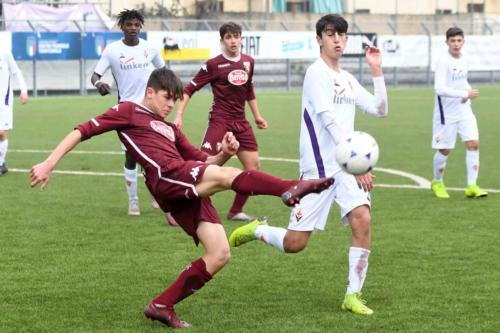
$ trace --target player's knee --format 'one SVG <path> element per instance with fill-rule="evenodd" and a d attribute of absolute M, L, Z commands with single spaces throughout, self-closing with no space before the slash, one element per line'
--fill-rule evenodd
<path fill-rule="evenodd" d="M 475 140 L 471 141 L 468 141 L 467 144 L 467 149 L 471 151 L 475 151 L 479 149 L 479 141 Z"/>
<path fill-rule="evenodd" d="M 223 166 L 221 176 L 221 180 L 226 188 L 231 188 L 231 186 L 236 177 L 240 175 L 242 172 L 242 170 L 236 168 L 230 167 L 224 167 Z"/>
<path fill-rule="evenodd" d="M 294 237 L 289 235 L 291 234 L 287 234 L 285 237 L 284 242 L 284 249 L 286 253 L 296 253 L 300 252 L 305 249 L 308 243 L 308 238 L 302 237 Z"/>
<path fill-rule="evenodd" d="M 220 268 L 221 268 L 227 264 L 230 260 L 231 255 L 229 245 L 222 247 L 215 252 L 213 257 L 216 265 Z"/>

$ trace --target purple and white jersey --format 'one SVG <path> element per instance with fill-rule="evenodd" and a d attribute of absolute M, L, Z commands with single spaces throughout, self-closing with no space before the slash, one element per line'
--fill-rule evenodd
<path fill-rule="evenodd" d="M 329 132 L 320 113 L 329 112 L 333 117 L 338 128 L 342 130 L 342 134 L 347 134 L 354 131 L 355 110 L 357 106 L 363 111 L 381 117 L 387 115 L 387 99 L 383 77 L 373 78 L 374 84 L 383 87 L 382 99 L 378 99 L 370 93 L 349 73 L 343 70 L 336 72 L 327 65 L 321 57 L 307 68 L 303 84 L 300 143 L 300 173 L 307 179 L 331 176 L 341 170 L 335 159 L 335 141 Z"/>
<path fill-rule="evenodd" d="M 459 58 L 455 58 L 448 53 L 438 60 L 440 61 L 436 64 L 434 89 L 436 94 L 434 111 L 433 122 L 437 124 L 446 124 L 456 122 L 468 118 L 471 112 L 471 103 L 469 99 L 464 102 L 461 100 L 468 97 L 468 91 L 471 87 L 467 80 L 468 74 L 466 59 L 462 56 Z"/>
<path fill-rule="evenodd" d="M 24 78 L 15 61 L 11 53 L 0 52 L 0 112 L 4 112 L 11 111 L 14 103 L 13 88 L 13 78 L 17 79 L 17 82 L 22 93 L 27 93 L 27 87 Z"/>
<path fill-rule="evenodd" d="M 139 38 L 139 44 L 134 46 L 128 46 L 121 40 L 113 42 L 107 45 L 94 71 L 96 73 L 102 76 L 110 68 L 116 83 L 118 92 L 118 102 L 131 101 L 135 103 L 141 103 L 144 98 L 147 82 L 152 71 L 156 68 L 160 68 L 164 66 L 164 61 L 161 57 L 158 50 L 146 41 Z"/>

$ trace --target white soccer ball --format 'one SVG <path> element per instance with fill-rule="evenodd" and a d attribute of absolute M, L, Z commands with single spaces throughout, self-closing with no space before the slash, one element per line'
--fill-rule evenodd
<path fill-rule="evenodd" d="M 366 173 L 372 170 L 375 166 L 379 157 L 379 150 L 378 145 L 374 138 L 366 132 L 356 131 L 341 139 L 335 149 L 335 157 L 337 162 L 344 171 L 354 175 L 358 175 Z"/>

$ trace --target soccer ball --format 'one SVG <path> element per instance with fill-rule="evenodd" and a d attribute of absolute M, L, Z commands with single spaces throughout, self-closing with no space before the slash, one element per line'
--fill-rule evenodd
<path fill-rule="evenodd" d="M 337 162 L 344 171 L 354 175 L 358 175 L 366 173 L 372 170 L 375 166 L 378 160 L 379 154 L 378 144 L 372 136 L 367 133 L 359 131 L 356 131 L 341 139 L 341 140 L 336 147 L 335 156 Z"/>

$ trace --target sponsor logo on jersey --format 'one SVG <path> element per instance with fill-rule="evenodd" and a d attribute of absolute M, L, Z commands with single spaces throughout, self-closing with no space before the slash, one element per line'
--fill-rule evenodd
<path fill-rule="evenodd" d="M 250 72 L 250 62 L 248 61 L 244 61 L 243 63 L 244 69 L 245 67 L 246 72 Z"/>
<path fill-rule="evenodd" d="M 219 63 L 218 68 L 223 68 L 231 66 L 230 65 L 230 63 L 223 63 L 225 64 L 220 64 Z"/>
<path fill-rule="evenodd" d="M 119 110 L 119 104 L 116 105 L 111 108 L 118 112 Z"/>
<path fill-rule="evenodd" d="M 248 73 L 243 70 L 239 69 L 230 72 L 227 77 L 229 82 L 234 85 L 239 86 L 245 84 L 248 80 Z"/>
<path fill-rule="evenodd" d="M 346 90 L 347 89 L 336 82 L 334 84 L 334 92 L 333 103 L 336 104 L 355 104 L 355 99 L 351 97 L 345 96 Z"/>
<path fill-rule="evenodd" d="M 145 69 L 149 67 L 149 62 L 139 63 L 138 63 L 134 61 L 134 57 L 130 57 L 128 58 L 121 54 L 119 58 L 120 64 L 120 70 L 124 70 Z"/>
<path fill-rule="evenodd" d="M 210 143 L 211 142 L 205 141 L 202 146 L 204 148 L 208 150 L 212 150 L 212 147 Z"/>
<path fill-rule="evenodd" d="M 190 175 L 193 177 L 194 181 L 197 181 L 197 178 L 199 174 L 200 170 L 200 166 L 195 166 L 197 167 L 193 167 L 190 172 Z"/>
<path fill-rule="evenodd" d="M 152 120 L 150 123 L 151 128 L 173 142 L 175 141 L 175 137 L 173 129 L 168 125 L 161 121 Z"/>
<path fill-rule="evenodd" d="M 205 64 L 203 65 L 202 65 L 201 69 L 206 72 L 208 72 L 207 65 Z"/>

